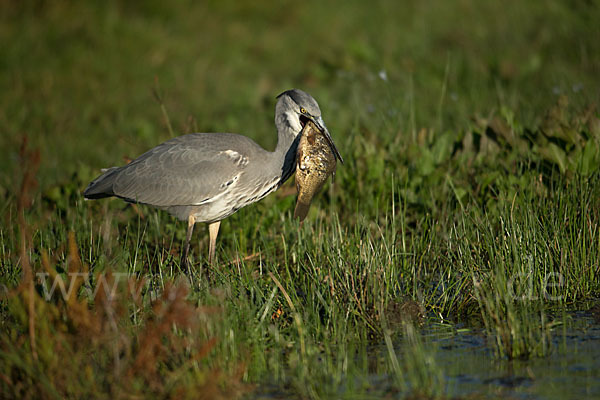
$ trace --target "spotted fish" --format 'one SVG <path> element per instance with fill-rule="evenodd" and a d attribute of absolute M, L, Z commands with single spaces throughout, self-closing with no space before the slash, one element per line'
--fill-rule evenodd
<path fill-rule="evenodd" d="M 298 146 L 296 164 L 296 177 L 295 177 L 298 194 L 294 217 L 303 221 L 307 215 L 313 198 L 321 189 L 329 176 L 335 174 L 336 166 L 336 158 L 337 150 L 330 138 L 323 134 L 311 120 L 308 120 L 304 126 Z"/>

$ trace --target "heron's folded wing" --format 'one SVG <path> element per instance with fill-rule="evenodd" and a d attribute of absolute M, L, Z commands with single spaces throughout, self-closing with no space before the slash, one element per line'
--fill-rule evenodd
<path fill-rule="evenodd" d="M 166 142 L 149 151 L 121 169 L 114 181 L 113 190 L 116 195 L 127 200 L 158 206 L 197 205 L 209 202 L 225 192 L 236 182 L 245 167 L 244 156 L 238 152 L 228 151 L 209 137 L 198 136 L 183 140 L 179 138 Z"/>

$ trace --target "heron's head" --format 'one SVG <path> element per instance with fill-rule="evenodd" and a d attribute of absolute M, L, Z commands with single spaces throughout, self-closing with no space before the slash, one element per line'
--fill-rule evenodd
<path fill-rule="evenodd" d="M 321 111 L 318 104 L 314 98 L 307 93 L 299 89 L 292 89 L 284 92 L 277 96 L 278 100 L 276 107 L 276 114 L 275 119 L 278 126 L 282 124 L 296 136 L 301 133 L 307 121 L 312 120 L 322 133 L 323 133 L 336 157 L 343 163 L 343 160 L 332 139 L 321 115 Z"/>

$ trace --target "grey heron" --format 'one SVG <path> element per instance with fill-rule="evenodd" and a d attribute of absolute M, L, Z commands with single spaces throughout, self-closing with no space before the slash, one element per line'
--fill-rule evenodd
<path fill-rule="evenodd" d="M 230 133 L 193 133 L 171 139 L 151 149 L 125 166 L 104 169 L 102 174 L 90 183 L 84 192 L 85 199 L 98 199 L 114 196 L 131 203 L 141 203 L 165 210 L 179 219 L 187 221 L 187 234 L 181 264 L 186 267 L 190 242 L 195 223 L 202 222 L 209 224 L 209 264 L 214 262 L 216 242 L 221 221 L 243 207 L 260 200 L 281 186 L 294 172 L 296 164 L 296 152 L 299 138 L 305 124 L 309 119 L 323 132 L 336 157 L 343 163 L 342 157 L 335 146 L 321 115 L 319 105 L 310 95 L 300 89 L 292 89 L 279 94 L 275 109 L 275 123 L 278 133 L 278 141 L 274 152 L 265 150 L 248 137 Z"/>

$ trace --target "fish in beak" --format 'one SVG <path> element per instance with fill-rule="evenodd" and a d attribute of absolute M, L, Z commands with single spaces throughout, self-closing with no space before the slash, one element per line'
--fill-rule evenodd
<path fill-rule="evenodd" d="M 336 158 L 343 162 L 321 118 L 307 119 L 304 124 L 297 150 L 296 169 L 296 185 L 298 194 L 294 217 L 303 221 L 307 215 L 313 198 L 321 189 L 329 176 L 334 174 L 336 169 Z"/>

